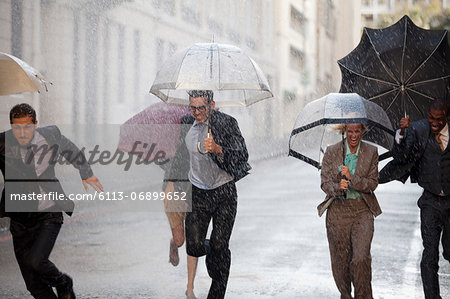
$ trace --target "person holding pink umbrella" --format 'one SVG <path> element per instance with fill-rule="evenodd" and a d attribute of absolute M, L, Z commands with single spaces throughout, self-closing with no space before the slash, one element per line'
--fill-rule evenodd
<path fill-rule="evenodd" d="M 125 122 L 121 127 L 120 137 L 118 149 L 125 152 L 139 152 L 151 162 L 155 157 L 155 153 L 149 153 L 150 146 L 143 147 L 146 145 L 157 144 L 159 149 L 163 150 L 165 154 L 165 158 L 173 158 L 177 149 L 181 127 L 180 124 L 182 117 L 190 113 L 189 107 L 178 105 L 159 102 L 148 107 Z M 187 207 L 184 201 L 167 200 L 167 195 L 165 201 L 165 209 L 172 233 L 169 250 L 169 262 L 174 266 L 178 266 L 179 262 L 179 257 L 178 248 L 184 245 L 185 239 L 184 221 L 185 221 Z M 193 256 L 187 255 L 187 262 L 188 278 L 186 294 L 187 299 L 196 299 L 194 292 L 194 283 L 198 258 Z M 190 192 L 190 182 L 178 182 L 168 187 L 179 192 L 183 192 L 189 196 Z M 159 165 L 165 172 L 171 166 L 167 163 L 163 163 Z M 162 185 L 162 190 L 166 191 L 168 183 L 166 182 Z"/>

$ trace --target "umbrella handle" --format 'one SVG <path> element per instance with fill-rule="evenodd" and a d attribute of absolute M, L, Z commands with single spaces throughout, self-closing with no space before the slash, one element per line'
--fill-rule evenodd
<path fill-rule="evenodd" d="M 197 145 L 198 152 L 202 154 L 206 154 L 208 153 L 207 151 L 203 151 L 201 148 L 201 142 L 198 142 Z M 210 134 L 208 130 L 207 138 L 210 138 Z"/>
<path fill-rule="evenodd" d="M 345 143 L 344 132 L 342 132 L 342 140 L 343 156 L 343 164 L 341 165 L 345 165 L 346 149 Z M 347 194 L 346 190 L 344 190 L 343 192 L 344 194 L 345 199 L 347 195 Z M 346 176 L 344 174 L 343 178 L 346 180 L 347 180 Z"/>
<path fill-rule="evenodd" d="M 207 121 L 208 129 L 207 138 L 209 138 L 211 137 L 209 131 L 210 133 L 210 124 L 209 120 L 211 115 L 211 103 L 209 103 L 208 106 L 208 114 Z M 206 154 L 209 152 L 201 150 L 201 142 L 198 142 L 197 145 L 198 152 L 202 154 Z"/>

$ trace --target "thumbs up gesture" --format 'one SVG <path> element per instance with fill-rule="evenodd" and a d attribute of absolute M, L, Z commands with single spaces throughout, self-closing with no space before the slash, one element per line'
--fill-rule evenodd
<path fill-rule="evenodd" d="M 212 134 L 211 129 L 209 129 L 209 133 L 207 138 L 204 139 L 204 147 L 205 151 L 206 151 L 213 154 L 217 154 L 221 156 L 223 154 L 222 152 L 222 148 L 220 145 L 216 144 L 213 138 Z"/>

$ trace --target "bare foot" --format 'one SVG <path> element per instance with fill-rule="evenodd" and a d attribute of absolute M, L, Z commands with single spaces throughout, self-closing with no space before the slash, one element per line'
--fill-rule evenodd
<path fill-rule="evenodd" d="M 177 266 L 179 263 L 179 261 L 178 248 L 173 239 L 171 239 L 170 242 L 169 260 L 169 261 L 173 266 Z"/>
<path fill-rule="evenodd" d="M 185 293 L 186 295 L 186 299 L 197 299 L 197 298 L 194 293 L 193 290 L 188 291 L 187 289 Z"/>

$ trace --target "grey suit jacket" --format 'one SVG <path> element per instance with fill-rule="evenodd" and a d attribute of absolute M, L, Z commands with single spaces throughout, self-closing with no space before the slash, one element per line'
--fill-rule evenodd
<path fill-rule="evenodd" d="M 361 141 L 355 173 L 351 178 L 350 187 L 361 194 L 369 209 L 375 217 L 382 213 L 374 192 L 378 184 L 378 157 L 377 148 L 373 146 Z M 339 189 L 339 184 L 342 178 L 339 168 L 343 163 L 343 144 L 340 142 L 328 147 L 323 157 L 321 175 L 321 189 L 327 194 L 325 199 L 318 207 L 319 216 L 321 216 L 337 196 L 343 196 L 343 191 Z"/>

